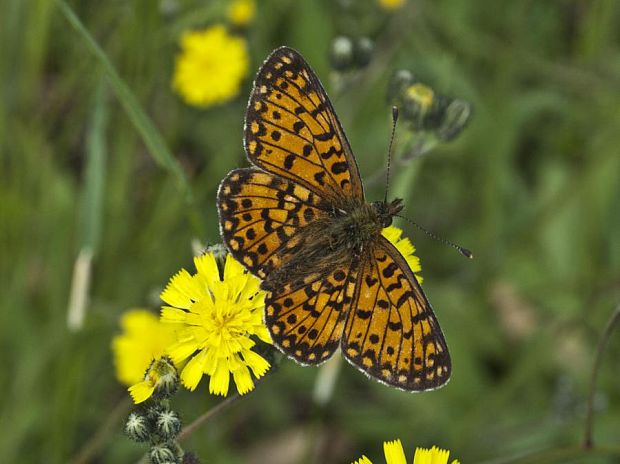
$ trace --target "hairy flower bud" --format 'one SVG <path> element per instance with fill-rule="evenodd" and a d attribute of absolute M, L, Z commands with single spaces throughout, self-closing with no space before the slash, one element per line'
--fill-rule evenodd
<path fill-rule="evenodd" d="M 171 443 L 163 443 L 159 444 L 156 444 L 152 446 L 149 452 L 150 457 L 152 464 L 168 464 L 177 463 L 177 464 L 181 462 L 179 457 L 177 454 L 175 445 Z"/>
<path fill-rule="evenodd" d="M 129 414 L 125 426 L 125 433 L 133 440 L 137 442 L 144 442 L 148 440 L 152 432 L 148 418 L 144 415 L 134 411 Z"/>
<path fill-rule="evenodd" d="M 168 440 L 173 439 L 179 433 L 181 426 L 181 421 L 177 413 L 171 410 L 166 410 L 159 413 L 156 419 L 155 423 L 156 431 L 163 439 Z"/>

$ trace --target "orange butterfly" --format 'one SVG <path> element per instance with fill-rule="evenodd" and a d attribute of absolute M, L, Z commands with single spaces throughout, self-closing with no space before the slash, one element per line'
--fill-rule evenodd
<path fill-rule="evenodd" d="M 403 207 L 401 199 L 366 203 L 361 179 L 354 156 L 333 108 L 318 78 L 298 52 L 284 46 L 275 50 L 267 59 L 258 72 L 248 105 L 245 124 L 245 150 L 253 167 L 231 171 L 221 183 L 217 194 L 221 233 L 232 255 L 251 272 L 263 280 L 261 287 L 267 292 L 265 320 L 276 347 L 301 364 L 316 365 L 327 360 L 340 345 L 345 358 L 361 371 L 382 382 L 409 391 L 420 391 L 438 388 L 447 382 L 451 373 L 451 362 L 446 343 L 430 304 L 405 259 L 381 233 Z"/>

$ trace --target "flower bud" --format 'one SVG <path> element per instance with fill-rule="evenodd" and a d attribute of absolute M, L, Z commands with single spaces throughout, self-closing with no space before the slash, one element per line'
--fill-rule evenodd
<path fill-rule="evenodd" d="M 158 434 L 165 440 L 169 440 L 174 438 L 179 433 L 181 426 L 181 421 L 177 413 L 171 410 L 164 410 L 158 414 L 155 423 L 155 427 Z"/>
<path fill-rule="evenodd" d="M 351 68 L 354 62 L 354 46 L 353 42 L 349 37 L 343 36 L 338 36 L 332 41 L 330 49 L 330 61 L 334 69 L 338 71 L 345 71 Z"/>
<path fill-rule="evenodd" d="M 152 464 L 170 464 L 174 463 L 179 464 L 180 460 L 176 452 L 175 445 L 171 443 L 162 443 L 160 444 L 156 444 L 152 446 L 149 452 L 150 457 Z"/>
<path fill-rule="evenodd" d="M 214 257 L 218 266 L 220 273 L 220 278 L 224 277 L 223 276 L 223 270 L 225 266 L 226 258 L 228 254 L 228 251 L 226 247 L 223 243 L 219 243 L 212 245 L 208 246 L 203 254 L 212 254 Z"/>
<path fill-rule="evenodd" d="M 144 442 L 148 440 L 152 432 L 148 418 L 144 415 L 134 411 L 129 414 L 125 426 L 125 433 L 133 440 L 137 442 Z"/>
<path fill-rule="evenodd" d="M 370 38 L 366 37 L 361 37 L 356 41 L 354 49 L 354 57 L 355 67 L 362 68 L 368 65 L 371 60 L 374 49 L 374 42 Z"/>
<path fill-rule="evenodd" d="M 448 104 L 443 113 L 442 120 L 437 130 L 437 134 L 442 140 L 447 141 L 454 139 L 466 127 L 472 116 L 473 109 L 471 104 L 465 100 L 455 99 Z"/>
<path fill-rule="evenodd" d="M 155 391 L 155 395 L 156 395 L 162 398 L 168 398 L 175 394 L 179 386 L 179 378 L 178 373 L 171 359 L 166 356 L 164 356 L 157 362 L 156 367 L 159 377 L 156 384 Z"/>
<path fill-rule="evenodd" d="M 179 380 L 178 373 L 171 359 L 167 356 L 164 356 L 152 362 L 145 374 L 143 381 L 133 385 L 129 389 L 130 394 L 136 404 L 141 403 L 152 397 L 157 400 L 166 399 L 173 395 L 178 390 Z"/>

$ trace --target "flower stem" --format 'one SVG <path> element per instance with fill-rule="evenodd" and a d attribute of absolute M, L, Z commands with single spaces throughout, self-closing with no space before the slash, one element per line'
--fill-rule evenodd
<path fill-rule="evenodd" d="M 620 320 L 620 305 L 618 305 L 611 316 L 599 341 L 596 354 L 594 365 L 592 370 L 585 422 L 585 427 L 583 445 L 583 449 L 593 449 L 594 445 L 593 439 L 594 415 L 594 401 L 598 376 L 600 369 L 604 352 L 609 339 Z"/>
<path fill-rule="evenodd" d="M 240 394 L 235 393 L 218 404 L 205 412 L 191 423 L 182 429 L 176 439 L 180 442 L 187 438 L 190 435 L 197 429 L 210 419 L 216 415 L 228 406 L 240 398 Z"/>

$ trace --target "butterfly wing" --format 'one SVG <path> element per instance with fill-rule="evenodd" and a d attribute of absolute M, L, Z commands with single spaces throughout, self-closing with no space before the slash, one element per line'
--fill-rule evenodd
<path fill-rule="evenodd" d="M 265 300 L 266 308 L 265 321 L 274 342 L 283 352 L 300 363 L 316 365 L 326 361 L 339 346 L 345 322 L 353 296 L 357 276 L 355 262 L 350 265 L 337 267 L 328 273 L 315 272 L 307 276 L 300 281 L 287 284 L 282 288 L 269 293 Z"/>
<path fill-rule="evenodd" d="M 287 47 L 282 47 L 275 50 L 266 60 L 258 72 L 248 105 L 245 124 L 245 150 L 250 161 L 265 170 L 299 184 L 337 206 L 342 204 L 344 198 L 364 199 L 363 188 L 357 165 L 351 149 L 332 106 L 318 78 L 299 53 Z"/>
<path fill-rule="evenodd" d="M 341 345 L 343 354 L 350 362 L 364 372 L 382 382 L 409 391 L 431 390 L 442 386 L 449 380 L 451 372 L 451 362 L 445 340 L 430 304 L 404 258 L 388 240 L 381 236 L 362 266 L 358 276 L 355 295 L 345 327 Z"/>
<path fill-rule="evenodd" d="M 232 170 L 221 183 L 218 192 L 218 205 L 221 234 L 232 255 L 252 273 L 263 279 L 274 269 L 280 265 L 283 255 L 294 246 L 296 241 L 293 237 L 310 222 L 326 215 L 330 207 L 328 203 L 306 188 L 256 168 Z"/>

